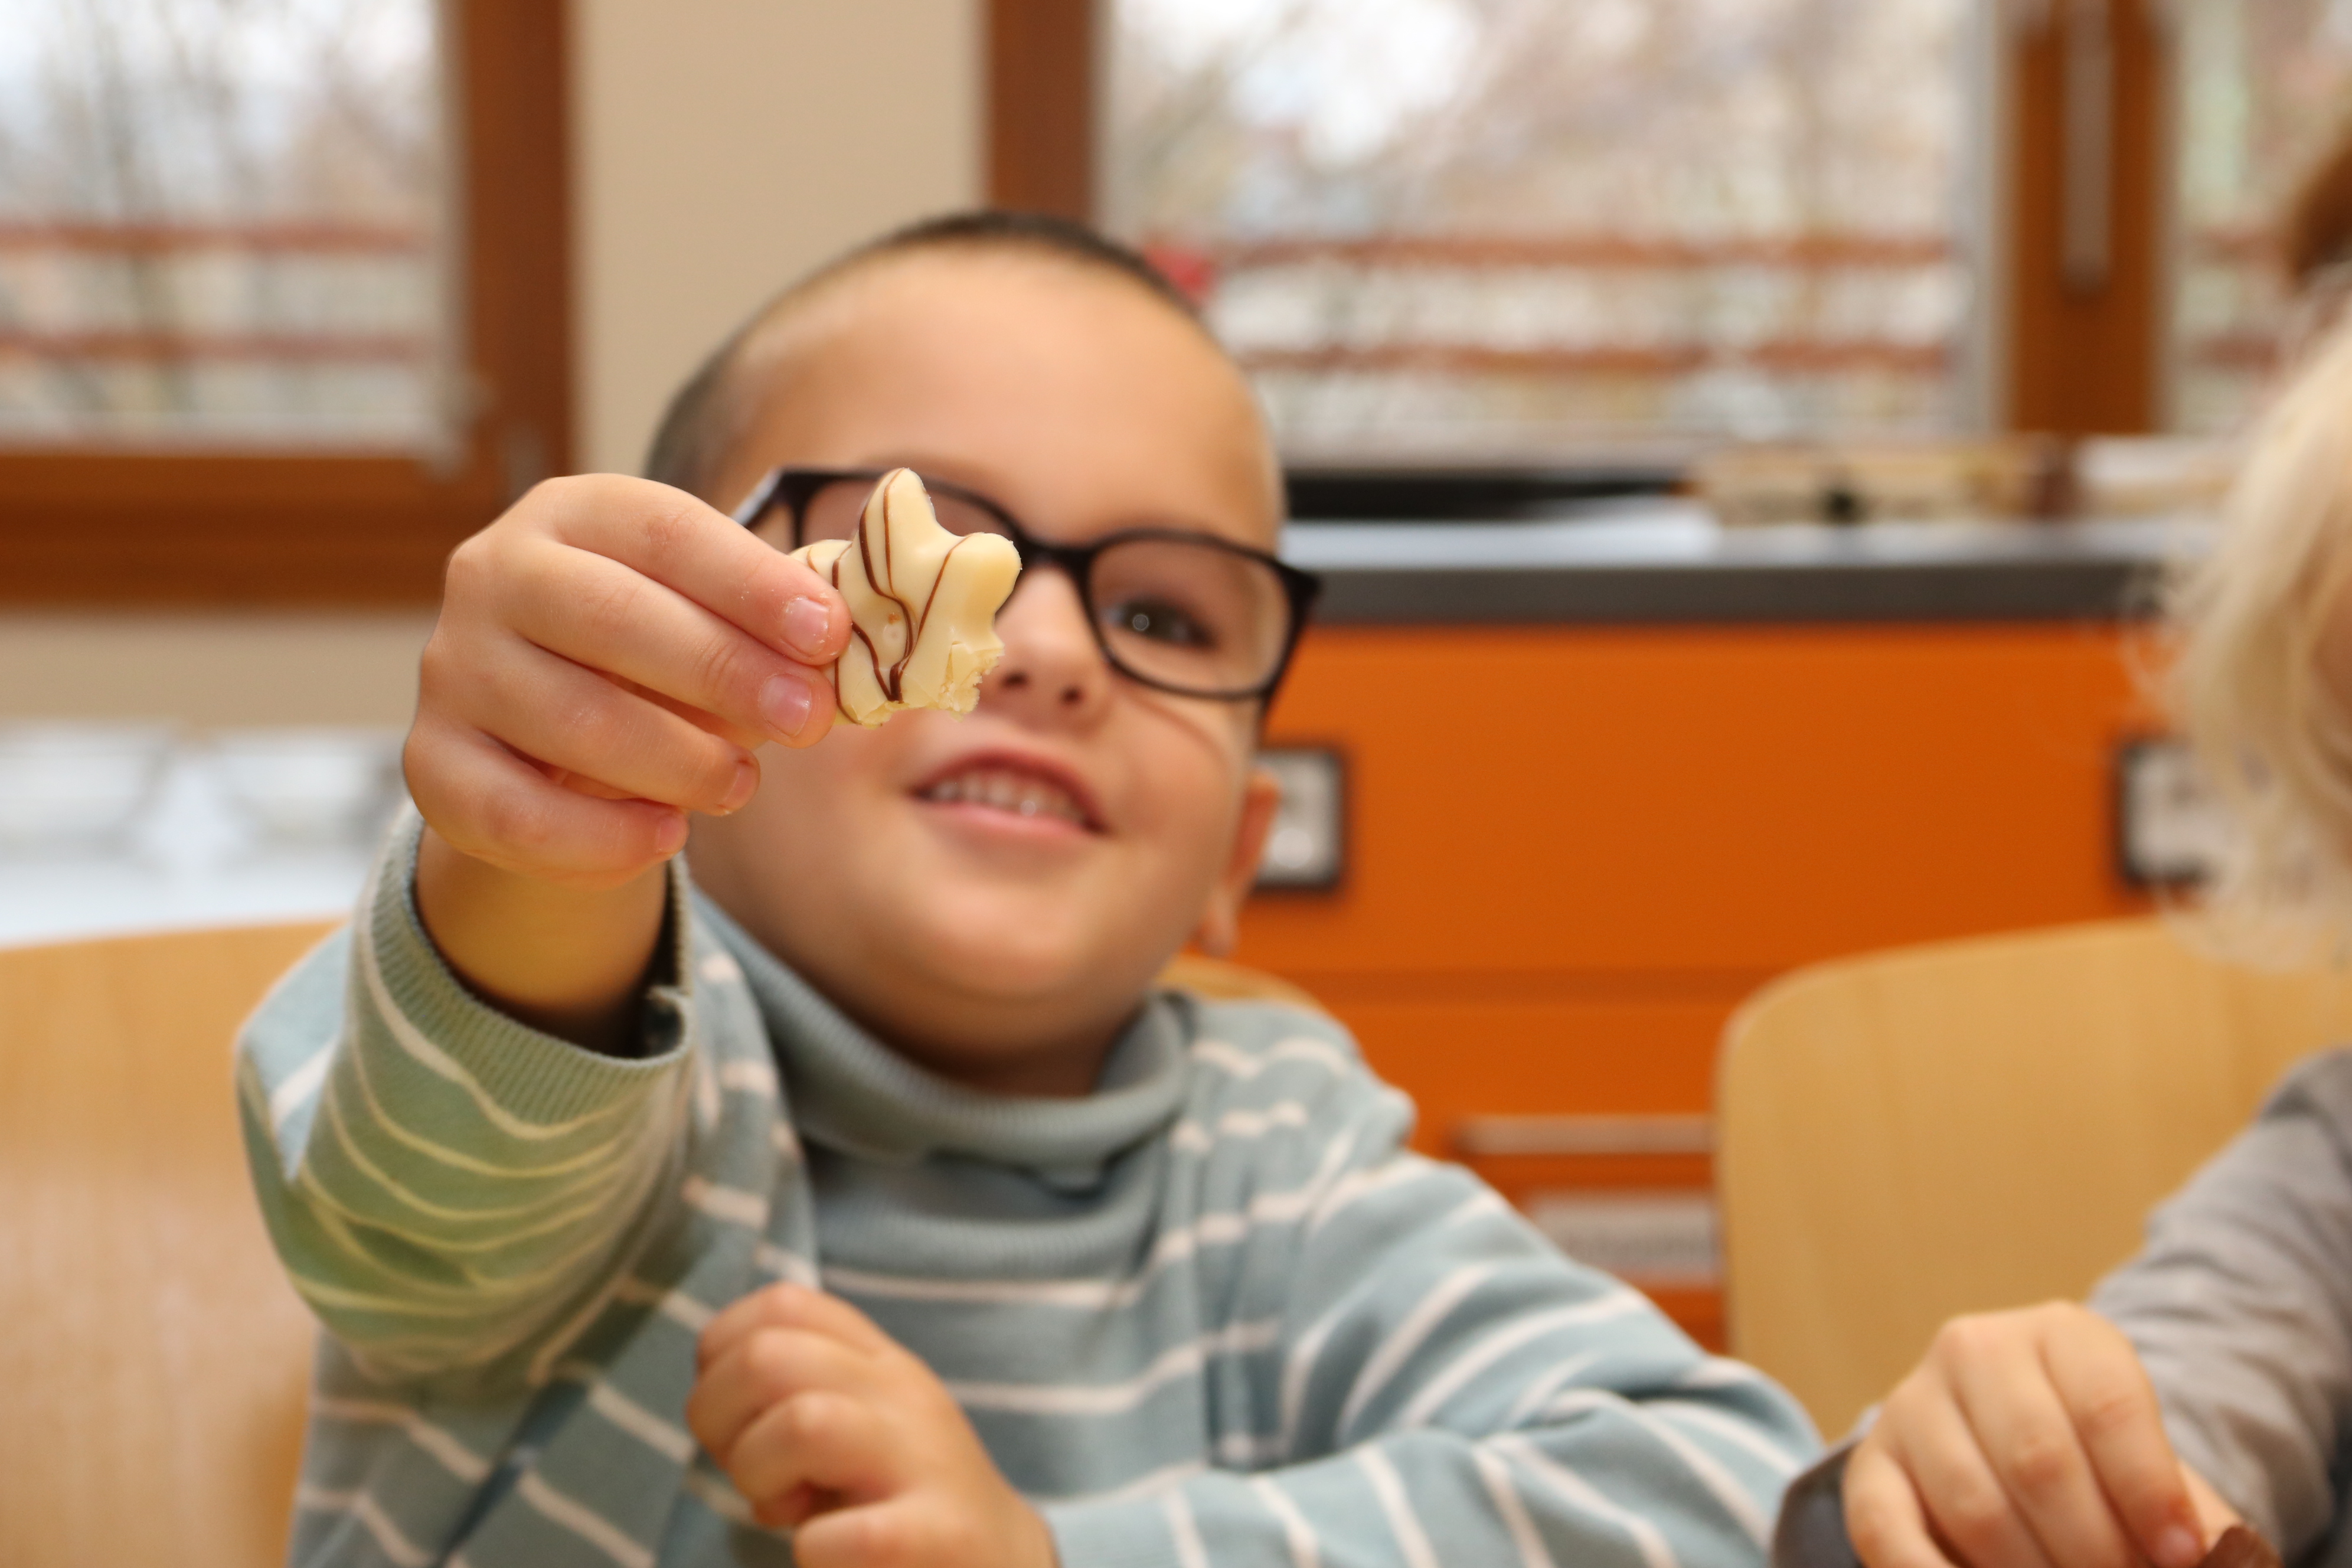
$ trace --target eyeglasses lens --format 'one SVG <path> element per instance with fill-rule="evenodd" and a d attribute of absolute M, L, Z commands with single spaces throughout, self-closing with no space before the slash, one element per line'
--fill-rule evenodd
<path fill-rule="evenodd" d="M 1234 694 L 1257 688 L 1275 673 L 1287 638 L 1289 601 L 1280 578 L 1267 563 L 1202 542 L 1139 538 L 1116 543 L 1096 558 L 1090 588 L 1105 641 L 1115 661 L 1137 675 L 1174 689 L 1205 694 Z"/>
<path fill-rule="evenodd" d="M 1209 543 L 1173 539 L 1134 539 L 1114 544 L 1095 557 L 1088 595 L 1098 616 L 1103 643 L 1115 666 L 1172 689 L 1212 697 L 1252 693 L 1274 676 L 1288 639 L 1291 602 L 1280 576 L 1266 563 Z M 863 479 L 827 483 L 813 496 L 802 514 L 801 542 L 851 538 L 872 485 Z M 982 507 L 949 493 L 932 492 L 939 522 L 952 533 L 1006 532 L 1003 521 Z"/>

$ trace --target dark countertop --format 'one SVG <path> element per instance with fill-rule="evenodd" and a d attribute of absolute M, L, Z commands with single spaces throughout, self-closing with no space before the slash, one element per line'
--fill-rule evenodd
<path fill-rule="evenodd" d="M 1568 521 L 1503 522 L 1295 522 L 1285 531 L 1284 557 L 1323 576 L 1327 587 L 1317 615 L 1322 624 L 1464 624 L 2120 620 L 2151 616 L 2165 564 L 2202 554 L 2210 529 L 2193 518 L 1813 525 L 1726 529 L 1694 502 L 1627 500 Z"/>

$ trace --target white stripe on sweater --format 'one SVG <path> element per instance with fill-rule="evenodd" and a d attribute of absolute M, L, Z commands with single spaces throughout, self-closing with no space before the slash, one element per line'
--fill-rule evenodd
<path fill-rule="evenodd" d="M 1180 1568 L 1209 1568 L 1209 1562 L 1189 1502 L 1181 1490 L 1170 1490 L 1162 1495 L 1162 1506 L 1169 1526 Z"/>
<path fill-rule="evenodd" d="M 369 1070 L 366 1052 L 353 1046 L 348 1037 L 338 1046 L 352 1068 L 352 1080 L 359 1086 L 371 1122 L 404 1146 L 454 1169 L 504 1179 L 549 1179 L 623 1158 L 625 1153 L 615 1153 L 628 1139 L 625 1132 L 593 1147 L 541 1163 L 500 1163 L 468 1154 L 423 1136 L 392 1116 L 382 1104 Z"/>
<path fill-rule="evenodd" d="M 1335 1423 L 1334 1432 L 1342 1444 L 1366 1405 L 1377 1395 L 1425 1342 L 1444 1320 L 1494 1273 L 1495 1265 L 1482 1262 L 1459 1266 L 1443 1277 L 1364 1362 Z"/>
<path fill-rule="evenodd" d="M 515 1494 L 541 1515 L 593 1545 L 625 1568 L 655 1568 L 655 1553 L 600 1514 L 548 1484 L 537 1471 L 525 1468 L 516 1480 Z"/>
<path fill-rule="evenodd" d="M 1319 1549 L 1313 1529 L 1294 1502 L 1271 1478 L 1261 1476 L 1252 1479 L 1250 1488 L 1281 1524 L 1293 1568 L 1322 1568 Z"/>
<path fill-rule="evenodd" d="M 822 1285 L 817 1267 L 804 1258 L 763 1239 L 754 1245 L 753 1265 L 763 1272 L 780 1279 L 814 1289 Z"/>
<path fill-rule="evenodd" d="M 1420 1388 L 1392 1423 L 1401 1429 L 1424 1426 L 1447 1399 L 1501 1359 L 1532 1342 L 1561 1329 L 1580 1326 L 1649 1310 L 1647 1300 L 1631 1289 L 1621 1289 L 1579 1304 L 1507 1319 L 1488 1331 Z"/>
<path fill-rule="evenodd" d="M 491 1125 L 511 1137 L 528 1142 L 559 1139 L 635 1107 L 632 1097 L 617 1096 L 612 1104 L 562 1122 L 541 1123 L 524 1121 L 499 1105 L 473 1074 L 427 1038 L 395 1004 L 389 991 L 370 931 L 356 931 L 352 938 L 369 999 L 393 1041 L 420 1066 L 460 1089 Z M 362 897 L 362 910 L 373 911 L 382 871 L 378 870 Z"/>
<path fill-rule="evenodd" d="M 1651 1520 L 1615 1504 L 1580 1476 L 1517 1434 L 1494 1438 L 1488 1446 L 1543 1480 L 1554 1492 L 1580 1510 L 1614 1525 L 1630 1536 L 1648 1568 L 1679 1568 L 1678 1561 L 1666 1539 Z"/>
<path fill-rule="evenodd" d="M 295 1498 L 296 1509 L 312 1511 L 348 1513 L 360 1523 L 383 1553 L 401 1568 L 425 1568 L 431 1561 L 431 1553 L 408 1539 L 383 1512 L 373 1498 L 362 1490 L 328 1491 L 304 1483 L 298 1486 Z"/>
<path fill-rule="evenodd" d="M 614 1291 L 615 1299 L 633 1304 L 653 1306 L 659 1312 L 698 1334 L 717 1314 L 715 1310 L 677 1289 L 667 1289 L 638 1278 L 622 1280 Z"/>
<path fill-rule="evenodd" d="M 1243 1353 L 1266 1349 L 1278 1342 L 1282 1321 L 1272 1319 L 1232 1324 L 1163 1351 L 1139 1373 L 1118 1383 L 1096 1384 L 1042 1384 L 949 1381 L 945 1386 L 965 1408 L 1036 1415 L 1089 1415 L 1116 1414 L 1134 1408 L 1168 1384 L 1200 1372 L 1211 1355 Z"/>
<path fill-rule="evenodd" d="M 1765 1440 L 1748 1424 L 1734 1419 L 1715 1407 L 1684 1400 L 1654 1399 L 1644 1402 L 1643 1408 L 1661 1419 L 1683 1421 L 1746 1451 L 1780 1476 L 1793 1476 L 1801 1467 L 1801 1460 Z"/>
<path fill-rule="evenodd" d="M 1202 1247 L 1239 1243 L 1256 1228 L 1294 1223 L 1311 1210 L 1352 1147 L 1352 1136 L 1344 1133 L 1327 1147 L 1315 1174 L 1302 1186 L 1258 1195 L 1244 1211 L 1208 1214 L 1161 1233 L 1139 1273 L 1125 1279 L 961 1279 L 886 1275 L 826 1264 L 823 1272 L 827 1284 L 845 1294 L 874 1299 L 992 1305 L 1047 1306 L 1090 1311 L 1119 1309 L 1134 1304 L 1167 1268 L 1192 1258 Z"/>
<path fill-rule="evenodd" d="M 779 1080 L 775 1068 L 768 1062 L 744 1058 L 725 1061 L 718 1069 L 719 1081 L 723 1088 L 730 1091 L 750 1093 L 761 1098 L 773 1099 L 779 1097 Z"/>
<path fill-rule="evenodd" d="M 282 1136 L 288 1121 L 318 1089 L 324 1081 L 336 1055 L 339 1042 L 330 1042 L 288 1074 L 268 1096 L 268 1118 L 273 1133 Z"/>
<path fill-rule="evenodd" d="M 1538 1409 L 1570 1381 L 1604 1357 L 1605 1352 L 1592 1351 L 1567 1358 L 1544 1375 L 1529 1384 L 1511 1406 L 1499 1425 L 1504 1430 L 1518 1427 Z"/>
<path fill-rule="evenodd" d="M 765 1195 L 714 1183 L 698 1174 L 689 1174 L 682 1184 L 681 1194 L 686 1204 L 709 1216 L 757 1230 L 764 1230 L 770 1215 L 770 1199 Z"/>
<path fill-rule="evenodd" d="M 682 1482 L 685 1489 L 715 1513 L 733 1523 L 757 1529 L 765 1529 L 757 1523 L 751 1508 L 724 1476 L 706 1471 L 698 1464 L 687 1468 Z"/>
<path fill-rule="evenodd" d="M 1398 1474 L 1381 1448 L 1368 1445 L 1356 1450 L 1357 1461 L 1370 1481 L 1409 1568 L 1440 1568 L 1439 1561 Z"/>
<path fill-rule="evenodd" d="M 694 1439 L 683 1429 L 623 1394 L 605 1378 L 591 1373 L 587 1403 L 612 1425 L 639 1439 L 676 1463 L 689 1462 L 697 1447 Z"/>
<path fill-rule="evenodd" d="M 1605 1410 L 1620 1415 L 1670 1450 L 1759 1547 L 1769 1544 L 1772 1523 L 1745 1488 L 1717 1459 L 1684 1436 L 1618 1394 L 1601 1390 L 1581 1389 L 1567 1392 L 1547 1406 L 1547 1415 L 1557 1417 L 1586 1411 Z"/>
<path fill-rule="evenodd" d="M 1179 1121 L 1169 1131 L 1170 1146 L 1185 1152 L 1208 1153 L 1222 1141 L 1243 1141 L 1259 1138 L 1276 1128 L 1303 1129 L 1309 1125 L 1307 1109 L 1299 1100 L 1283 1100 L 1262 1110 L 1236 1110 L 1225 1112 L 1210 1127 L 1190 1118 Z"/>
<path fill-rule="evenodd" d="M 1521 1568 L 1557 1568 L 1532 1520 L 1506 1466 L 1496 1456 L 1483 1447 L 1473 1447 L 1472 1458 L 1491 1500 L 1518 1552 Z"/>
<path fill-rule="evenodd" d="M 360 1400 L 319 1394 L 312 1397 L 310 1406 L 312 1416 L 350 1423 L 394 1426 L 401 1428 L 414 1445 L 430 1456 L 459 1479 L 477 1484 L 488 1477 L 492 1468 L 490 1461 L 476 1454 L 452 1434 L 430 1422 L 413 1407 L 386 1401 Z"/>
<path fill-rule="evenodd" d="M 1337 1076 L 1347 1077 L 1358 1070 L 1358 1064 L 1345 1052 L 1329 1042 L 1307 1037 L 1293 1037 L 1278 1042 L 1262 1051 L 1249 1052 L 1223 1041 L 1205 1039 L 1194 1041 L 1189 1048 L 1196 1062 L 1213 1067 L 1232 1078 L 1247 1080 L 1285 1061 L 1304 1061 L 1325 1067 Z"/>

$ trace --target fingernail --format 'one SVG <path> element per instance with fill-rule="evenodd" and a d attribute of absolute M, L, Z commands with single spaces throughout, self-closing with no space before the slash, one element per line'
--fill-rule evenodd
<path fill-rule="evenodd" d="M 756 764 L 747 758 L 739 762 L 734 776 L 718 808 L 719 815 L 730 815 L 741 808 L 751 797 L 759 784 L 760 774 Z"/>
<path fill-rule="evenodd" d="M 677 854 L 684 846 L 688 837 L 688 828 L 683 814 L 673 813 L 667 816 L 656 826 L 654 842 L 656 854 L 665 858 Z"/>
<path fill-rule="evenodd" d="M 761 689 L 758 708 L 771 732 L 785 740 L 796 737 L 808 722 L 814 707 L 814 696 L 808 682 L 796 677 L 780 675 L 771 679 Z"/>
<path fill-rule="evenodd" d="M 813 658 L 824 657 L 832 616 L 827 606 L 812 598 L 797 596 L 785 606 L 782 618 L 785 640 L 799 651 Z"/>
<path fill-rule="evenodd" d="M 2191 1568 L 2202 1558 L 2204 1550 L 2199 1536 L 2185 1526 L 2176 1524 L 2166 1527 L 2159 1534 L 2154 1561 L 2163 1568 Z"/>

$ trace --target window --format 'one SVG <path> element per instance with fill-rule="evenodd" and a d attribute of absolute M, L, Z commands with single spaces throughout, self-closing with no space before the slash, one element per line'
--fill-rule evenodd
<path fill-rule="evenodd" d="M 1286 447 L 1297 456 L 1419 448 L 1433 457 L 1496 456 L 1654 438 L 1916 433 L 1980 424 L 1985 405 L 1981 357 L 1972 337 L 1983 221 L 1980 6 L 1970 0 L 1582 0 L 1574 5 L 1445 0 L 1118 0 L 1112 7 L 1102 199 L 1110 228 L 1143 244 L 1203 295 L 1212 322 L 1255 371 Z"/>
<path fill-rule="evenodd" d="M 0 441 L 12 446 L 117 445 L 432 451 L 446 438 L 443 363 L 452 324 L 441 197 L 447 185 L 433 0 L 0 0 Z"/>
<path fill-rule="evenodd" d="M 2225 432 L 2240 425 L 2256 405 L 2274 370 L 2289 303 L 2272 228 L 2297 183 L 2345 130 L 2347 104 L 2352 104 L 2352 5 L 2344 0 L 2180 0 L 2178 25 L 2175 279 L 2170 300 L 2170 423 L 2190 432 Z"/>
<path fill-rule="evenodd" d="M 0 599 L 21 603 L 415 601 L 434 596 L 446 552 L 530 482 L 566 465 L 570 399 L 562 0 L 0 0 Z"/>

